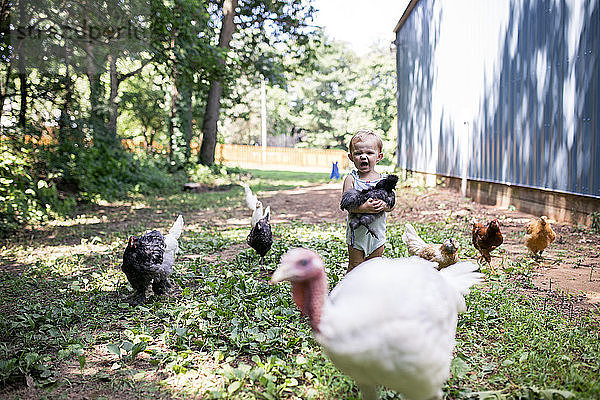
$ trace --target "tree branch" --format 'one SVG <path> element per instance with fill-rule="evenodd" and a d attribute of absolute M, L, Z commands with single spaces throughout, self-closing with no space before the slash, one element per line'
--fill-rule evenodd
<path fill-rule="evenodd" d="M 130 72 L 125 74 L 118 74 L 117 80 L 118 82 L 119 83 L 138 73 L 149 63 L 154 60 L 154 57 L 151 57 L 151 58 L 143 60 L 141 66 L 133 71 Z"/>

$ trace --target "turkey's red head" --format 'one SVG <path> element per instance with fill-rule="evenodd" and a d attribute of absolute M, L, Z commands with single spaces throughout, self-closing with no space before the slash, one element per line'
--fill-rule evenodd
<path fill-rule="evenodd" d="M 273 274 L 270 282 L 274 284 L 286 280 L 292 282 L 300 282 L 313 280 L 324 273 L 324 268 L 323 263 L 318 254 L 311 250 L 303 248 L 298 248 L 290 250 L 282 256 L 280 265 Z"/>
<path fill-rule="evenodd" d="M 314 330 L 318 330 L 322 308 L 327 292 L 327 281 L 323 262 L 318 254 L 311 250 L 303 248 L 296 248 L 289 251 L 282 256 L 280 265 L 273 274 L 270 282 L 273 284 L 281 282 L 286 280 L 292 282 L 292 292 L 294 301 L 303 313 L 309 317 L 311 325 Z"/>

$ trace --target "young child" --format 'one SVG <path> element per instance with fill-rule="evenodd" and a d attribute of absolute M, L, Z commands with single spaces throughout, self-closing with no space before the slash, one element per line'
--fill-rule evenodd
<path fill-rule="evenodd" d="M 356 169 L 346 176 L 343 186 L 343 193 L 352 188 L 362 190 L 376 185 L 385 175 L 375 172 L 375 166 L 383 157 L 382 151 L 383 143 L 377 134 L 370 130 L 358 130 L 350 141 L 348 158 L 354 163 Z M 359 226 L 355 231 L 354 247 L 350 245 L 350 228 L 347 221 L 347 238 L 349 258 L 348 272 L 364 261 L 376 257 L 381 257 L 384 251 L 386 224 L 386 216 L 384 212 L 369 225 L 377 234 L 378 238 L 368 233 L 364 226 Z M 392 211 L 383 200 L 375 199 L 371 199 L 352 211 L 356 213 L 377 213 L 381 211 Z"/>

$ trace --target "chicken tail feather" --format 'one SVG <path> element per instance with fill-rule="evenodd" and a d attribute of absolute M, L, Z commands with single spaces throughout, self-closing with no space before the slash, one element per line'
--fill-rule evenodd
<path fill-rule="evenodd" d="M 402 236 L 402 240 L 407 246 L 410 254 L 415 254 L 419 252 L 426 244 L 424 240 L 420 238 L 415 228 L 409 223 L 405 223 L 405 231 Z"/>
<path fill-rule="evenodd" d="M 183 230 L 184 223 L 182 215 L 179 215 L 178 217 L 169 231 L 169 232 L 165 237 L 165 241 L 166 247 L 165 252 L 173 252 L 173 254 L 177 253 L 179 249 L 178 246 L 178 240 Z"/>
<path fill-rule="evenodd" d="M 244 182 L 240 184 L 244 187 L 245 194 L 245 198 L 247 206 L 251 211 L 255 211 L 258 200 L 257 197 L 253 193 L 249 186 Z"/>

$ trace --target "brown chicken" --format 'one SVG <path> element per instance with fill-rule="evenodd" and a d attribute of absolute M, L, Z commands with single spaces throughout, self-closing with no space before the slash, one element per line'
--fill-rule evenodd
<path fill-rule="evenodd" d="M 498 219 L 494 219 L 486 225 L 475 221 L 473 224 L 472 237 L 472 242 L 475 248 L 480 252 L 482 257 L 489 263 L 491 263 L 491 257 L 490 252 L 495 249 L 503 243 L 503 237 L 500 231 L 500 225 Z"/>
<path fill-rule="evenodd" d="M 538 220 L 532 219 L 526 226 L 525 244 L 535 257 L 541 257 L 543 251 L 551 242 L 555 240 L 556 236 L 546 216 L 541 216 Z"/>

